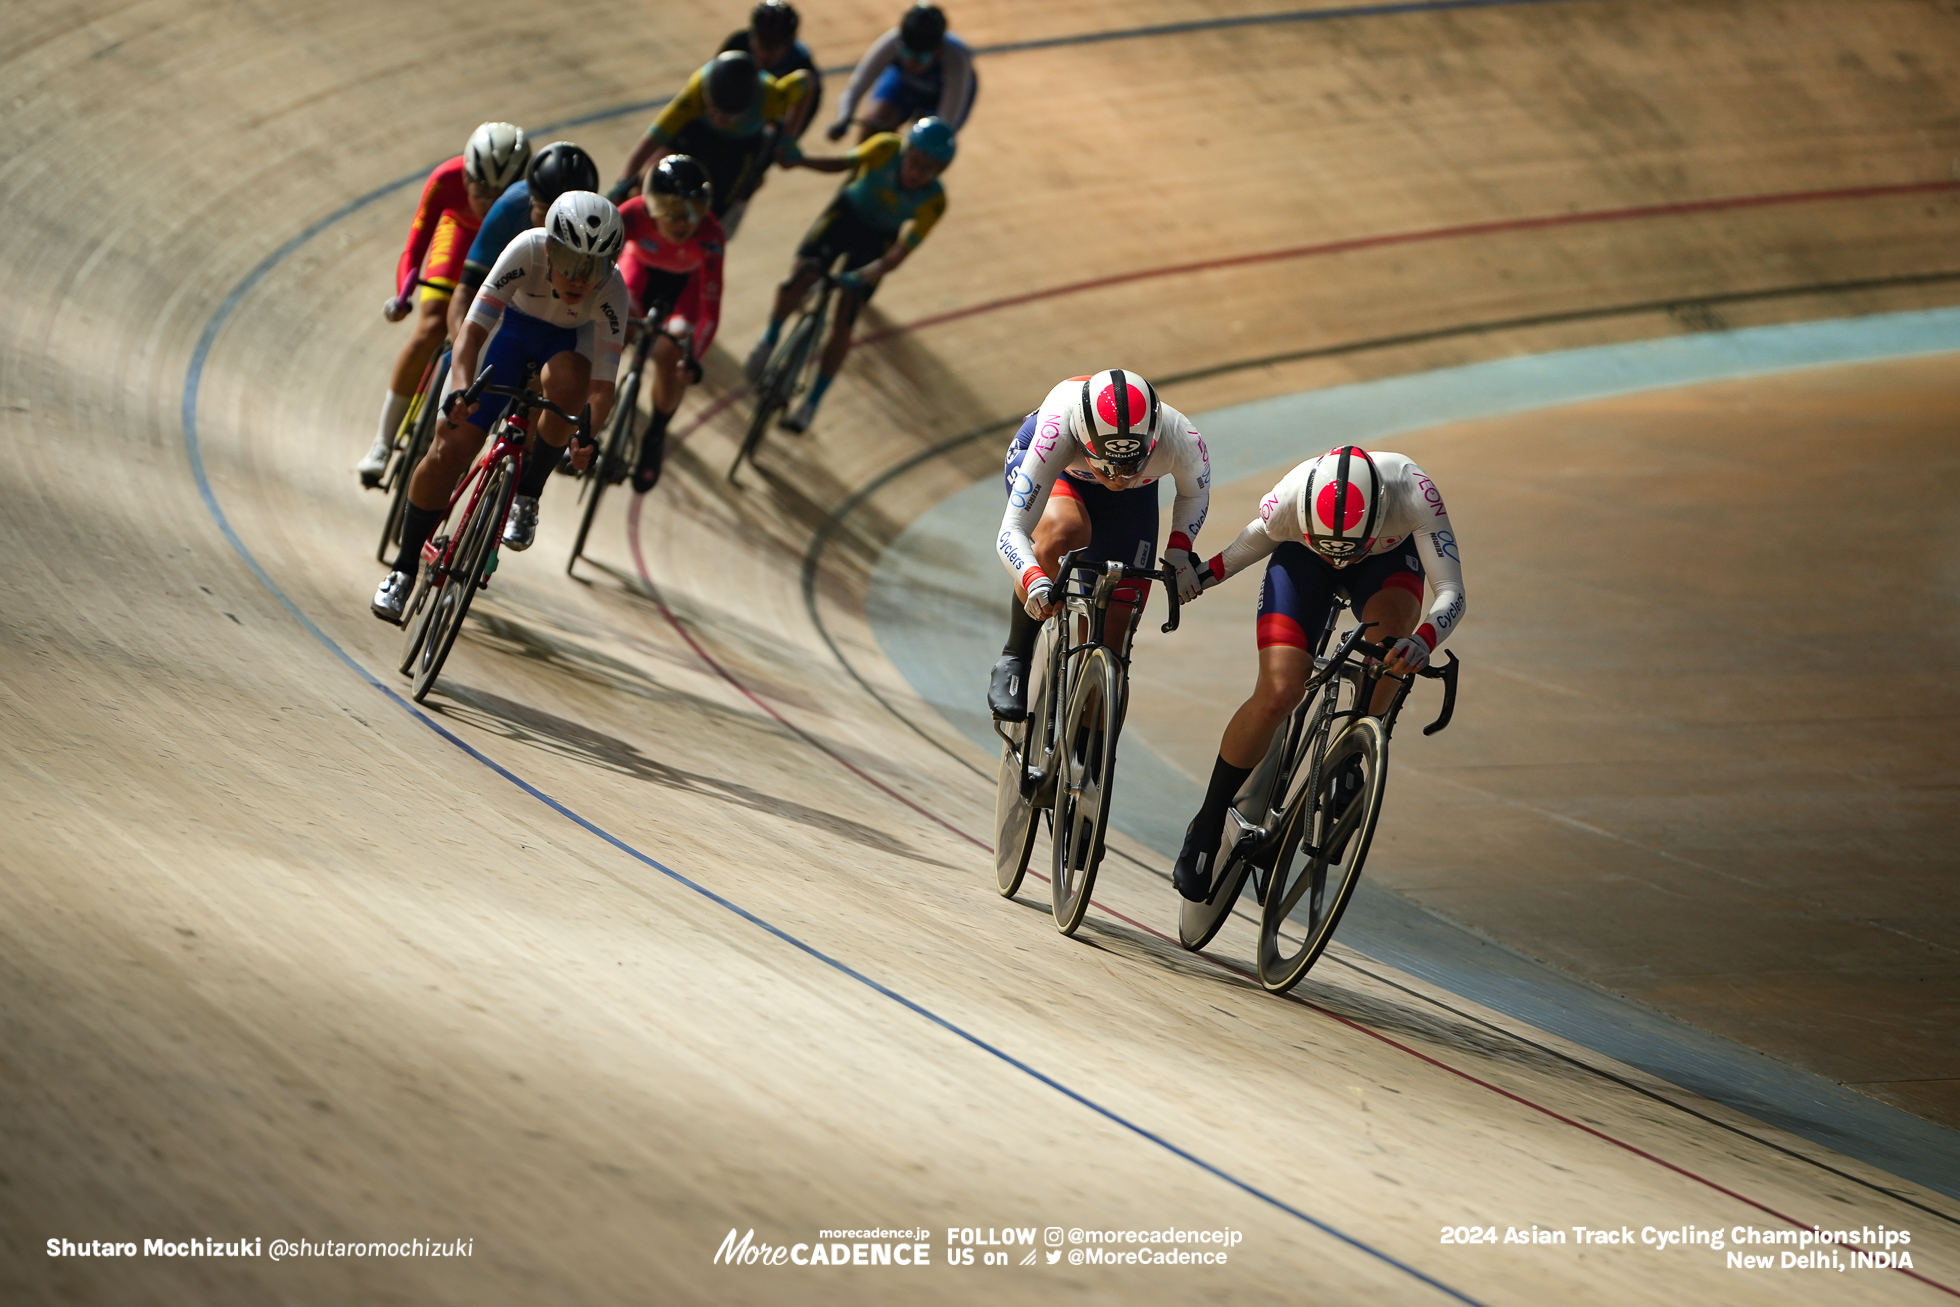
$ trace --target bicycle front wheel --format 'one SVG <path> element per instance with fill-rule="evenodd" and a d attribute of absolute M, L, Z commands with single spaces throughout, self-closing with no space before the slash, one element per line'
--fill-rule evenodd
<path fill-rule="evenodd" d="M 486 486 L 460 530 L 448 574 L 432 597 L 427 631 L 414 665 L 413 700 L 422 702 L 434 684 L 459 633 L 476 589 L 485 574 L 514 490 L 516 471 L 513 460 L 506 456 L 488 471 Z M 556 452 L 547 450 L 541 457 Z"/>
<path fill-rule="evenodd" d="M 1013 897 L 1022 883 L 1036 836 L 1038 811 L 1042 805 L 1040 790 L 1044 769 L 1051 765 L 1054 711 L 1049 701 L 1053 683 L 1049 674 L 1053 647 L 1050 627 L 1045 627 L 1030 664 L 1026 720 L 1005 730 L 1012 743 L 1004 743 L 997 782 L 995 852 L 998 890 L 1005 897 Z"/>
<path fill-rule="evenodd" d="M 630 451 L 631 436 L 637 424 L 637 397 L 641 376 L 640 370 L 636 367 L 626 378 L 610 416 L 605 437 L 584 478 L 586 501 L 566 568 L 569 576 L 582 554 L 604 490 L 623 476 Z"/>
<path fill-rule="evenodd" d="M 1064 934 L 1074 934 L 1086 913 L 1104 849 L 1121 711 L 1122 674 L 1110 649 L 1096 646 L 1084 657 L 1076 674 L 1056 748 L 1051 893 L 1055 925 Z"/>
<path fill-rule="evenodd" d="M 1284 993 L 1298 983 L 1325 949 L 1355 889 L 1378 821 L 1385 787 L 1387 740 L 1377 719 L 1363 716 L 1336 735 L 1328 746 L 1311 790 L 1292 808 L 1270 876 L 1262 913 L 1258 966 L 1262 984 L 1271 992 Z"/>
<path fill-rule="evenodd" d="M 790 402 L 798 378 L 811 352 L 818 327 L 818 313 L 805 313 L 771 356 L 757 385 L 755 406 L 741 447 L 729 470 L 728 477 L 731 482 L 744 459 L 753 462 L 753 456 L 769 424 Z"/>

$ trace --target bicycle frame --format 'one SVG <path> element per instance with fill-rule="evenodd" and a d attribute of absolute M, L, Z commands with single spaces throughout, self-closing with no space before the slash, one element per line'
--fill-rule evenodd
<path fill-rule="evenodd" d="M 1108 646 L 1102 637 L 1107 625 L 1107 610 L 1124 581 L 1159 581 L 1165 584 L 1171 613 L 1161 629 L 1166 633 L 1177 630 L 1181 617 L 1175 577 L 1168 566 L 1148 570 L 1129 568 L 1120 563 L 1084 564 L 1077 561 L 1087 549 L 1078 549 L 1064 556 L 1056 569 L 1063 578 L 1063 601 L 1049 619 L 1055 629 L 1048 680 L 1044 695 L 1051 708 L 1041 714 L 1048 739 L 1029 742 L 1023 765 L 1023 794 L 1038 796 L 1052 786 L 1055 737 L 1060 728 L 1056 707 L 1069 701 L 1071 669 L 1094 648 L 1108 647 L 1124 671 L 1124 692 L 1126 697 L 1133 635 L 1140 624 L 1145 604 L 1134 604 L 1119 647 Z M 1026 765 L 1037 745 L 1041 750 L 1041 767 L 1032 769 Z M 997 720 L 993 726 L 1004 741 L 1008 739 Z M 1081 638 L 1070 637 L 1072 627 Z"/>
<path fill-rule="evenodd" d="M 521 485 L 528 445 L 535 437 L 531 430 L 532 414 L 543 409 L 575 424 L 574 438 L 582 444 L 589 443 L 589 409 L 577 415 L 569 414 L 538 393 L 539 370 L 535 364 L 527 368 L 523 384 L 515 388 L 489 385 L 492 369 L 485 368 L 465 394 L 463 402 L 472 403 L 484 393 L 512 398 L 514 407 L 491 426 L 489 446 L 451 493 L 446 521 L 453 519 L 456 506 L 466 491 L 471 495 L 462 521 L 474 515 L 488 481 L 488 473 L 503 457 L 513 458 L 514 480 Z M 423 547 L 422 560 L 432 568 L 431 586 L 442 584 L 450 572 L 459 533 L 452 532 L 438 543 L 433 536 Z M 494 572 L 500 552 L 502 535 L 509 509 L 507 502 L 498 514 L 489 561 L 479 585 L 487 585 L 489 573 Z M 539 457 L 556 457 L 556 451 L 539 453 Z"/>

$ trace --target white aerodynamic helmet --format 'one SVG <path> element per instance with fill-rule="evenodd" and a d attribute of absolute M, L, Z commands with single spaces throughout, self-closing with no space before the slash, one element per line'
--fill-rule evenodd
<path fill-rule="evenodd" d="M 591 191 L 567 191 L 552 202 L 544 222 L 547 253 L 553 266 L 563 275 L 578 281 L 594 281 L 619 257 L 625 242 L 624 223 L 617 209 L 605 197 Z"/>
<path fill-rule="evenodd" d="M 1134 474 L 1156 446 L 1160 403 L 1152 385 L 1136 374 L 1119 369 L 1101 371 L 1086 379 L 1069 419 L 1071 432 L 1083 449 L 1087 459 L 1105 473 Z"/>
<path fill-rule="evenodd" d="M 1372 548 L 1383 506 L 1384 488 L 1379 472 L 1368 451 L 1352 445 L 1337 447 L 1315 460 L 1299 490 L 1295 508 L 1306 545 L 1322 558 L 1338 567 L 1360 560 Z"/>
<path fill-rule="evenodd" d="M 528 139 L 522 129 L 505 122 L 486 122 L 473 131 L 463 154 L 467 180 L 502 190 L 522 177 L 529 162 L 531 153 Z"/>

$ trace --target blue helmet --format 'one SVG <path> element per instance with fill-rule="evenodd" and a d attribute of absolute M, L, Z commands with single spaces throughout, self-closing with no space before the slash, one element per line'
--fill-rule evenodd
<path fill-rule="evenodd" d="M 937 116 L 919 119 L 909 130 L 905 139 L 905 147 L 920 150 L 928 157 L 943 165 L 949 164 L 956 154 L 956 141 L 953 129 Z"/>

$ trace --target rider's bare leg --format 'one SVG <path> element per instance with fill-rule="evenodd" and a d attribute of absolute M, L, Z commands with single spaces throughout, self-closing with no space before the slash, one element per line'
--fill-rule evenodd
<path fill-rule="evenodd" d="M 419 302 L 412 335 L 399 355 L 390 379 L 389 387 L 392 394 L 412 396 L 428 363 L 447 336 L 447 317 L 452 296 L 432 297 L 425 293 L 425 297 Z"/>
<path fill-rule="evenodd" d="M 1298 706 L 1313 665 L 1311 651 L 1295 645 L 1273 644 L 1260 649 L 1258 677 L 1252 695 L 1238 708 L 1228 723 L 1220 747 L 1220 757 L 1235 768 L 1251 769 L 1261 761 L 1279 724 Z"/>
<path fill-rule="evenodd" d="M 1253 693 L 1232 716 L 1221 741 L 1220 756 L 1233 767 L 1254 768 L 1263 757 L 1275 730 L 1300 702 L 1313 668 L 1310 651 L 1296 645 L 1274 644 L 1260 649 L 1258 678 Z M 1420 599 L 1406 590 L 1385 587 L 1372 596 L 1364 609 L 1362 621 L 1376 623 L 1367 633 L 1372 643 L 1383 643 L 1408 635 L 1415 629 L 1420 612 Z M 1395 682 L 1384 679 L 1377 684 L 1370 711 L 1377 715 L 1386 709 L 1397 688 Z"/>
<path fill-rule="evenodd" d="M 634 489 L 641 494 L 650 491 L 658 482 L 663 463 L 667 427 L 689 384 L 683 368 L 684 354 L 681 348 L 671 337 L 662 336 L 655 342 L 652 352 L 653 371 L 652 414 L 642 435 L 637 463 L 633 471 Z"/>
<path fill-rule="evenodd" d="M 857 119 L 859 130 L 859 144 L 878 133 L 894 131 L 903 124 L 905 118 L 904 109 L 883 99 L 870 99 L 863 103 Z"/>
<path fill-rule="evenodd" d="M 779 285 L 771 312 L 770 327 L 772 332 L 779 330 L 781 325 L 795 309 L 822 270 L 809 260 L 799 260 L 789 277 Z"/>
<path fill-rule="evenodd" d="M 1421 615 L 1421 598 L 1408 590 L 1384 586 L 1369 599 L 1362 615 L 1362 621 L 1376 623 L 1366 633 L 1371 643 L 1386 644 L 1415 632 Z M 1386 711 L 1398 687 L 1397 682 L 1384 678 L 1377 683 L 1369 711 L 1377 716 Z"/>

